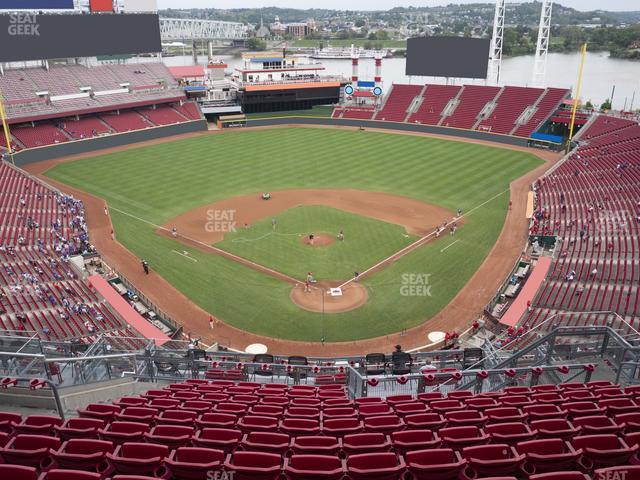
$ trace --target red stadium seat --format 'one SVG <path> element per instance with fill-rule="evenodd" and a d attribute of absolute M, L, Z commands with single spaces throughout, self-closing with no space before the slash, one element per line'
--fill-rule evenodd
<path fill-rule="evenodd" d="M 99 429 L 104 428 L 105 424 L 104 420 L 96 418 L 70 418 L 61 426 L 55 426 L 54 428 L 58 437 L 59 437 L 63 440 L 74 438 L 97 438 Z"/>
<path fill-rule="evenodd" d="M 234 480 L 277 480 L 281 473 L 281 456 L 273 453 L 257 452 L 237 451 L 232 455 L 228 455 L 225 461 L 225 470 L 232 472 Z"/>
<path fill-rule="evenodd" d="M 564 419 L 555 418 L 553 419 L 548 419 L 531 421 L 530 424 L 531 428 L 537 430 L 539 438 L 551 438 L 570 439 L 579 434 L 580 429 L 574 426 L 568 421 Z"/>
<path fill-rule="evenodd" d="M 616 434 L 620 433 L 623 429 L 622 425 L 618 425 L 612 418 L 604 415 L 596 415 L 592 416 L 576 417 L 572 423 L 581 430 L 581 435 L 600 434 L 605 434 L 609 433 Z"/>
<path fill-rule="evenodd" d="M 52 452 L 60 447 L 61 442 L 59 438 L 40 435 L 18 434 L 9 441 L 4 447 L 0 448 L 0 456 L 4 462 L 14 464 L 37 467 L 42 462 L 50 457 Z"/>
<path fill-rule="evenodd" d="M 329 455 L 338 455 L 342 449 L 342 441 L 336 437 L 324 436 L 298 436 L 291 443 L 291 449 L 294 454 Z"/>
<path fill-rule="evenodd" d="M 15 424 L 14 428 L 17 433 L 37 435 L 55 435 L 55 426 L 60 426 L 64 423 L 60 417 L 43 415 L 31 415 L 23 419 L 22 423 Z"/>
<path fill-rule="evenodd" d="M 446 420 L 444 420 L 440 414 L 433 412 L 408 415 L 404 417 L 405 424 L 407 429 L 423 429 L 438 430 L 446 425 Z"/>
<path fill-rule="evenodd" d="M 119 406 L 110 404 L 89 404 L 83 409 L 78 409 L 78 415 L 82 418 L 96 418 L 108 422 L 112 420 L 114 415 L 121 409 Z"/>
<path fill-rule="evenodd" d="M 322 419 L 324 420 L 340 418 L 357 418 L 358 414 L 357 410 L 351 407 L 335 407 L 331 408 L 324 408 L 322 411 Z"/>
<path fill-rule="evenodd" d="M 197 417 L 197 413 L 193 411 L 183 410 L 164 410 L 159 413 L 155 418 L 156 424 L 161 425 L 179 425 L 188 426 L 193 425 Z"/>
<path fill-rule="evenodd" d="M 242 438 L 242 433 L 240 430 L 215 428 L 205 428 L 198 431 L 193 439 L 193 444 L 200 447 L 223 450 L 225 453 L 229 453 L 236 449 Z"/>
<path fill-rule="evenodd" d="M 387 403 L 379 402 L 381 403 L 362 404 L 358 406 L 359 415 L 364 418 L 376 416 L 389 415 L 395 414 L 393 410 Z"/>
<path fill-rule="evenodd" d="M 172 449 L 190 445 L 194 434 L 194 428 L 190 426 L 180 425 L 157 425 L 150 430 L 150 432 L 144 434 L 145 440 L 149 443 L 165 445 Z"/>
<path fill-rule="evenodd" d="M 169 457 L 169 448 L 165 445 L 159 445 L 142 443 L 127 442 L 115 448 L 114 453 L 108 453 L 107 457 L 110 462 L 118 474 L 133 475 L 145 475 L 162 477 L 156 472 L 161 469 L 165 457 Z"/>
<path fill-rule="evenodd" d="M 410 451 L 406 453 L 405 458 L 408 472 L 412 475 L 415 480 L 456 480 L 459 476 L 466 464 L 466 462 L 459 453 L 451 449 L 426 449 L 420 450 Z"/>
<path fill-rule="evenodd" d="M 118 400 L 112 403 L 120 409 L 125 408 L 131 406 L 142 406 L 146 405 L 149 399 L 145 397 L 133 396 L 125 396 L 127 397 L 122 397 Z"/>
<path fill-rule="evenodd" d="M 530 476 L 529 475 L 529 480 L 590 480 L 589 476 L 583 473 L 576 471 L 555 471 L 548 473 L 542 473 Z"/>
<path fill-rule="evenodd" d="M 284 455 L 290 447 L 290 438 L 287 434 L 272 432 L 253 431 L 245 435 L 240 445 L 241 449 L 251 451 L 262 451 Z M 327 439 L 331 437 L 323 437 Z"/>
<path fill-rule="evenodd" d="M 487 425 L 484 429 L 486 433 L 488 433 L 493 443 L 502 443 L 510 445 L 514 445 L 520 442 L 530 440 L 536 437 L 537 431 L 531 429 L 527 424 L 521 423 L 496 423 Z"/>
<path fill-rule="evenodd" d="M 147 407 L 156 409 L 161 411 L 166 410 L 173 409 L 177 409 L 181 404 L 180 400 L 173 398 L 152 398 L 146 405 Z"/>
<path fill-rule="evenodd" d="M 202 400 L 187 400 L 178 407 L 179 410 L 186 410 L 195 412 L 199 415 L 212 409 L 213 405 L 209 402 Z"/>
<path fill-rule="evenodd" d="M 280 406 L 274 405 L 257 404 L 250 407 L 247 415 L 253 415 L 274 417 L 278 419 L 282 418 L 284 414 L 284 408 Z"/>
<path fill-rule="evenodd" d="M 37 480 L 38 478 L 37 472 L 36 468 L 27 466 L 7 464 L 0 464 L 0 478 L 11 480 Z"/>
<path fill-rule="evenodd" d="M 237 426 L 241 431 L 246 432 L 258 431 L 271 432 L 278 430 L 279 421 L 277 417 L 250 415 L 245 415 L 238 421 Z"/>
<path fill-rule="evenodd" d="M 344 452 L 348 455 L 364 453 L 381 452 L 387 452 L 391 450 L 392 445 L 388 438 L 383 433 L 363 433 L 357 434 L 345 435 L 342 441 L 342 447 Z"/>
<path fill-rule="evenodd" d="M 524 469 L 528 474 L 553 472 L 557 471 L 578 469 L 577 462 L 581 452 L 575 450 L 570 443 L 560 439 L 550 438 L 551 439 L 534 440 L 517 443 L 516 448 L 519 454 L 524 454 L 526 458 Z"/>
<path fill-rule="evenodd" d="M 462 455 L 467 461 L 469 469 L 479 476 L 484 477 L 491 476 L 514 475 L 519 472 L 520 468 L 525 460 L 525 456 L 519 453 L 512 447 L 506 444 L 492 444 L 467 447 L 463 449 Z"/>
<path fill-rule="evenodd" d="M 453 427 L 441 428 L 438 433 L 442 441 L 443 446 L 456 449 L 461 449 L 468 446 L 481 445 L 488 443 L 491 438 L 476 426 L 461 426 L 459 427 Z"/>
<path fill-rule="evenodd" d="M 39 480 L 99 480 L 103 477 L 98 473 L 89 472 L 78 470 L 56 469 L 52 469 L 47 472 L 43 473 L 39 478 Z M 13 478 L 10 480 L 14 480 Z"/>
<path fill-rule="evenodd" d="M 157 409 L 153 409 L 144 407 L 127 407 L 115 414 L 114 418 L 119 421 L 134 422 L 153 424 L 154 420 L 157 416 L 159 412 Z"/>
<path fill-rule="evenodd" d="M 139 442 L 143 440 L 144 436 L 150 429 L 150 425 L 145 423 L 135 422 L 113 421 L 106 428 L 98 430 L 98 435 L 100 439 L 107 440 L 116 445 L 119 445 L 126 442 Z"/>
<path fill-rule="evenodd" d="M 573 438 L 572 443 L 573 447 L 577 449 L 582 449 L 584 457 L 581 461 L 588 470 L 627 464 L 630 459 L 638 450 L 638 445 L 629 447 L 623 439 L 619 438 L 616 435 L 606 434 L 604 435 L 594 435 L 578 436 Z"/>
<path fill-rule="evenodd" d="M 114 447 L 112 443 L 104 440 L 84 439 L 72 439 L 63 443 L 61 447 L 51 455 L 52 463 L 48 466 L 44 465 L 45 462 L 41 462 L 41 469 L 57 468 L 70 469 L 89 471 L 99 473 L 103 476 L 107 476 L 111 469 L 105 461 L 107 453 L 113 453 Z"/>
<path fill-rule="evenodd" d="M 422 402 L 408 402 L 406 403 L 401 403 L 395 406 L 395 412 L 398 416 L 402 417 L 406 417 L 408 415 L 414 415 L 424 413 L 428 411 L 426 404 Z"/>
<path fill-rule="evenodd" d="M 279 428 L 281 432 L 286 433 L 294 437 L 298 435 L 316 435 L 320 433 L 320 424 L 319 420 L 295 418 L 286 418 L 280 422 Z"/>
<path fill-rule="evenodd" d="M 320 419 L 320 410 L 319 408 L 299 406 L 291 405 L 286 409 L 285 413 L 285 417 L 290 418 L 304 418 L 318 420 Z"/>
<path fill-rule="evenodd" d="M 369 453 L 349 455 L 346 462 L 348 475 L 351 480 L 398 480 L 402 478 L 406 468 L 403 457 L 390 452 L 384 452 L 382 453 Z"/>
<path fill-rule="evenodd" d="M 210 449 L 197 447 L 181 447 L 172 451 L 168 458 L 164 460 L 165 465 L 174 477 L 187 480 L 210 480 L 216 472 L 220 472 L 223 467 L 225 456 L 224 452 L 221 450 Z"/>
<path fill-rule="evenodd" d="M 567 402 L 562 404 L 561 407 L 566 410 L 570 419 L 582 416 L 601 415 L 606 413 L 604 407 L 599 407 L 596 403 L 592 402 L 582 401 L 576 402 Z"/>
<path fill-rule="evenodd" d="M 322 430 L 322 434 L 335 436 L 340 438 L 350 434 L 360 433 L 364 431 L 364 423 L 356 418 L 337 418 L 335 419 L 328 419 L 323 421 Z"/>
<path fill-rule="evenodd" d="M 208 412 L 203 414 L 195 421 L 196 425 L 200 428 L 231 428 L 235 426 L 238 422 L 238 418 L 235 414 L 212 412 Z"/>
<path fill-rule="evenodd" d="M 471 425 L 482 426 L 487 422 L 488 418 L 486 415 L 477 410 L 469 409 L 465 409 L 465 410 L 445 412 L 444 416 L 450 426 L 462 426 Z"/>
<path fill-rule="evenodd" d="M 522 422 L 526 421 L 528 415 L 522 412 L 519 408 L 515 407 L 500 407 L 496 408 L 491 408 L 483 411 L 487 415 L 489 423 L 501 423 Z"/>
<path fill-rule="evenodd" d="M 22 422 L 22 417 L 19 413 L 0 411 L 0 432 L 7 432 L 11 433 L 16 425 Z"/>
<path fill-rule="evenodd" d="M 395 415 L 389 415 L 369 417 L 364 419 L 364 424 L 365 432 L 379 432 L 387 434 L 404 429 L 404 421 L 399 417 Z"/>
<path fill-rule="evenodd" d="M 527 414 L 530 420 L 552 419 L 563 418 L 567 416 L 567 411 L 554 404 L 537 404 L 535 405 L 524 406 L 522 410 L 526 414 Z"/>
<path fill-rule="evenodd" d="M 340 480 L 345 474 L 345 468 L 342 461 L 338 456 L 324 455 L 300 454 L 294 454 L 289 458 L 285 458 L 284 469 L 285 478 L 292 480 Z"/>
<path fill-rule="evenodd" d="M 391 433 L 391 439 L 394 450 L 398 453 L 403 455 L 412 450 L 420 450 L 428 448 L 438 448 L 440 444 L 440 440 L 437 434 L 429 430 L 405 430 Z"/>

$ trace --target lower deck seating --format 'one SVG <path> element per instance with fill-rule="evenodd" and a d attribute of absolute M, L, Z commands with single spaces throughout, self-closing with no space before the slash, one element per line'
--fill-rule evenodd
<path fill-rule="evenodd" d="M 27 148 L 37 147 L 61 143 L 69 141 L 69 138 L 59 129 L 56 126 L 49 123 L 38 123 L 32 126 L 29 125 L 12 128 L 11 132 L 14 137 Z"/>

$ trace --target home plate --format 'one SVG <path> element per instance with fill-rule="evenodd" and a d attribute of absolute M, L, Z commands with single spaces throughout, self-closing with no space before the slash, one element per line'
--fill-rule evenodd
<path fill-rule="evenodd" d="M 330 288 L 329 291 L 329 295 L 332 296 L 342 296 L 343 293 L 341 288 L 337 287 L 333 288 Z"/>

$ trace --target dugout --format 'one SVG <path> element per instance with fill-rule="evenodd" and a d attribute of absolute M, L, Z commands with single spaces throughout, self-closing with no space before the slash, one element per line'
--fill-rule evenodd
<path fill-rule="evenodd" d="M 234 115 L 225 115 L 218 118 L 217 124 L 218 128 L 225 128 L 242 127 L 246 126 L 246 116 L 243 114 L 238 114 Z"/>

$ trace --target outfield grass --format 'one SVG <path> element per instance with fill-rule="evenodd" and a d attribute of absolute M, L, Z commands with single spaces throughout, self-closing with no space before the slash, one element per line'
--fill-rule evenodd
<path fill-rule="evenodd" d="M 362 271 L 388 257 L 417 239 L 417 237 L 408 235 L 403 227 L 324 206 L 298 206 L 278 214 L 276 232 L 272 228 L 271 217 L 255 223 L 247 230 L 240 228 L 234 233 L 226 233 L 223 241 L 216 243 L 216 246 L 302 281 L 309 270 L 317 280 L 347 280 L 357 271 Z M 317 234 L 324 233 L 335 237 L 342 228 L 345 232 L 345 240 L 335 241 L 332 245 L 313 248 L 301 242 L 300 236 L 306 236 L 312 232 Z"/>
<path fill-rule="evenodd" d="M 315 106 L 310 109 L 277 112 L 255 113 L 246 114 L 246 119 L 272 118 L 281 117 L 302 116 L 331 117 L 334 107 L 322 105 L 320 106 Z"/>
<path fill-rule="evenodd" d="M 348 131 L 319 128 L 287 128 L 264 130 L 239 130 L 148 146 L 58 165 L 47 173 L 50 177 L 107 199 L 119 241 L 141 258 L 145 258 L 155 270 L 200 306 L 239 328 L 270 336 L 298 340 L 344 341 L 387 334 L 414 326 L 433 316 L 449 302 L 477 269 L 497 239 L 508 210 L 508 183 L 539 165 L 541 161 L 532 154 L 462 142 L 368 131 Z M 447 235 L 416 250 L 363 282 L 370 292 L 368 303 L 355 311 L 324 316 L 299 309 L 289 299 L 289 285 L 226 259 L 186 247 L 172 239 L 155 235 L 154 227 L 115 210 L 121 210 L 159 225 L 188 210 L 233 196 L 292 188 L 353 188 L 399 194 L 454 210 L 459 207 L 466 211 L 486 202 L 481 208 L 476 209 L 456 235 L 457 244 Z M 430 297 L 402 296 L 402 287 L 407 273 L 430 274 Z M 170 252 L 188 250 L 197 263 Z"/>

